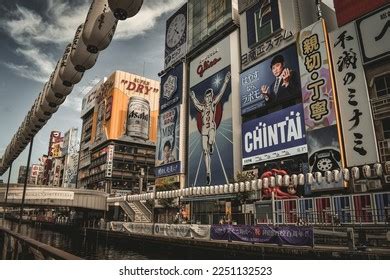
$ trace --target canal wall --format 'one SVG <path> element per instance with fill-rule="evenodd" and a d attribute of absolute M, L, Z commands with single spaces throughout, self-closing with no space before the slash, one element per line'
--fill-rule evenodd
<path fill-rule="evenodd" d="M 162 253 L 155 258 L 160 259 L 170 258 L 165 255 L 169 252 L 180 252 L 186 259 L 390 259 L 390 250 L 383 248 L 362 248 L 343 246 L 321 245 L 314 245 L 310 246 L 304 245 L 271 244 L 263 243 L 255 243 L 232 240 L 214 240 L 206 238 L 184 237 L 155 234 L 148 234 L 132 232 L 127 230 L 122 226 L 115 224 L 116 230 L 111 230 L 87 228 L 83 228 L 83 233 L 86 238 L 93 238 L 102 239 L 107 242 L 124 243 L 132 243 L 137 250 L 154 250 Z M 153 228 L 153 224 L 149 224 L 149 230 Z"/>

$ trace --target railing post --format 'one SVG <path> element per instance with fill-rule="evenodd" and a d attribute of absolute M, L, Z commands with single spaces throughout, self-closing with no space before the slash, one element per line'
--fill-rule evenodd
<path fill-rule="evenodd" d="M 10 167 L 8 177 L 6 191 L 4 203 L 3 212 L 3 220 L 5 220 L 5 215 L 7 203 L 9 188 L 11 173 L 12 171 L 13 161 L 10 165 Z"/>
<path fill-rule="evenodd" d="M 19 223 L 18 228 L 18 232 L 20 232 L 21 223 L 23 214 L 25 198 L 26 191 L 27 185 L 28 176 L 28 172 L 30 164 L 32 150 L 34 137 L 31 138 L 27 162 L 27 170 L 24 182 L 23 194 L 22 199 L 20 211 Z"/>

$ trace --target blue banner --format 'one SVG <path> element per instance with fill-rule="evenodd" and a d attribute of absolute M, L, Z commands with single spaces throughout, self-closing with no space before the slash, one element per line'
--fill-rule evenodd
<path fill-rule="evenodd" d="M 304 117 L 302 104 L 298 104 L 284 109 L 250 121 L 243 123 L 242 128 L 243 158 L 243 165 L 247 165 L 270 160 L 287 157 L 308 152 L 307 151 Z"/>
<path fill-rule="evenodd" d="M 181 63 L 174 68 L 167 72 L 161 79 L 161 84 L 160 107 L 160 113 L 177 105 L 181 103 L 181 99 L 183 88 L 183 64 Z"/>
<path fill-rule="evenodd" d="M 255 243 L 268 243 L 282 245 L 308 246 L 312 246 L 314 241 L 313 227 L 303 226 L 275 226 L 265 225 L 260 225 L 253 226 L 243 225 L 211 225 L 211 240 L 227 240 L 248 242 Z"/>
<path fill-rule="evenodd" d="M 155 167 L 155 176 L 158 177 L 163 177 L 172 175 L 176 174 L 181 173 L 181 162 L 179 161 L 177 162 L 176 162 L 162 166 Z"/>
<path fill-rule="evenodd" d="M 301 96 L 301 89 L 299 67 L 297 56 L 296 45 L 294 44 L 277 53 L 268 59 L 258 64 L 247 70 L 240 75 L 241 112 L 244 114 L 248 113 L 260 108 L 271 107 L 279 104 L 284 101 L 294 99 Z"/>

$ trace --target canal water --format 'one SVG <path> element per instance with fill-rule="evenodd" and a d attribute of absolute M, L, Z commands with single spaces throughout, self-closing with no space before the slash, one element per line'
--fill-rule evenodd
<path fill-rule="evenodd" d="M 85 259 L 102 260 L 141 260 L 154 259 L 158 258 L 154 252 L 150 252 L 147 254 L 135 251 L 132 244 L 110 242 L 106 240 L 93 238 L 88 239 L 83 236 L 79 230 L 69 230 L 69 229 L 57 231 L 46 229 L 28 224 L 22 224 L 21 227 L 20 234 L 31 238 L 43 243 L 62 250 Z M 18 224 L 7 220 L 5 221 L 0 217 L 0 226 L 15 230 L 16 232 Z"/>

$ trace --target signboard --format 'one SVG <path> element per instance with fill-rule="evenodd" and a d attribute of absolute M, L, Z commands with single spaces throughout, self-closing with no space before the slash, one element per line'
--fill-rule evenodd
<path fill-rule="evenodd" d="M 332 77 L 327 50 L 327 43 L 325 39 L 325 22 L 321 20 L 300 31 L 297 42 L 299 59 L 299 66 L 301 77 L 302 95 L 305 117 L 305 127 L 307 132 L 313 130 L 337 124 L 336 120 L 333 89 L 332 86 Z"/>
<path fill-rule="evenodd" d="M 243 165 L 247 165 L 300 154 L 307 152 L 305 129 L 304 128 L 304 118 L 302 104 L 298 104 L 287 108 L 247 122 L 243 123 L 242 128 L 243 158 Z"/>
<path fill-rule="evenodd" d="M 62 146 L 63 142 L 62 141 L 60 142 L 55 142 L 52 144 L 51 153 L 51 157 L 54 158 L 59 158 L 63 156 L 62 153 Z"/>
<path fill-rule="evenodd" d="M 92 88 L 84 97 L 82 101 L 81 116 L 82 117 L 94 108 L 96 104 L 96 99 L 101 86 L 106 80 L 105 76 L 101 81 L 100 81 L 94 86 Z"/>
<path fill-rule="evenodd" d="M 179 161 L 179 149 L 180 127 L 180 107 L 178 106 L 164 112 L 160 114 L 159 120 L 158 133 L 158 139 L 156 149 L 156 163 L 155 172 L 157 177 L 162 173 L 167 173 L 165 172 L 161 172 L 160 169 L 164 169 L 164 166 Z M 179 167 L 179 172 L 181 171 Z"/>
<path fill-rule="evenodd" d="M 230 240 L 257 243 L 268 243 L 281 245 L 312 246 L 314 241 L 314 236 L 313 227 L 288 225 L 284 226 L 272 226 L 263 224 L 254 226 L 244 225 L 211 225 L 211 240 Z"/>
<path fill-rule="evenodd" d="M 57 131 L 52 131 L 50 135 L 49 142 L 49 146 L 48 153 L 49 157 L 53 157 L 53 144 L 61 142 L 61 132 Z"/>
<path fill-rule="evenodd" d="M 106 177 L 110 178 L 111 176 L 112 178 L 113 159 L 114 157 L 114 145 L 108 145 L 107 148 L 107 155 L 106 172 Z"/>
<path fill-rule="evenodd" d="M 185 4 L 173 15 L 167 20 L 166 25 L 166 30 L 165 53 L 165 64 L 164 68 L 166 69 L 175 64 L 180 59 L 185 56 L 186 52 L 187 30 L 187 4 Z"/>
<path fill-rule="evenodd" d="M 351 23 L 331 33 L 330 36 L 334 59 L 334 66 L 335 78 L 338 92 L 337 96 L 340 109 L 340 115 L 345 146 L 346 160 L 347 167 L 356 166 L 378 162 L 378 154 L 376 146 L 376 141 L 374 132 L 372 116 L 367 88 L 362 61 L 358 44 L 358 40 L 355 23 Z"/>
<path fill-rule="evenodd" d="M 367 63 L 389 55 L 390 55 L 390 5 L 388 5 L 378 10 L 373 14 L 359 19 L 356 22 L 359 34 L 360 44 L 364 63 Z"/>
<path fill-rule="evenodd" d="M 288 46 L 296 40 L 293 34 L 297 30 L 302 28 L 297 26 L 302 19 L 295 14 L 296 7 L 293 1 L 287 1 L 271 0 L 241 0 L 238 1 L 240 14 L 241 61 L 242 68 L 245 69 L 255 64 L 259 61 L 271 55 L 277 51 Z M 310 10 L 311 3 L 304 7 L 305 10 Z"/>
<path fill-rule="evenodd" d="M 78 129 L 76 128 L 72 128 L 66 132 L 63 138 L 62 153 L 63 157 L 64 156 L 70 153 L 74 153 L 77 152 L 78 146 L 78 137 L 77 139 Z"/>
<path fill-rule="evenodd" d="M 79 154 L 75 152 L 73 152 L 65 156 L 64 176 L 63 183 L 64 183 L 64 187 L 75 187 L 77 179 L 77 172 L 78 164 Z"/>
<path fill-rule="evenodd" d="M 385 5 L 389 0 L 358 0 L 360 1 L 352 0 L 333 0 L 337 18 L 338 26 L 342 26 L 372 11 Z"/>
<path fill-rule="evenodd" d="M 309 132 L 306 137 L 308 149 L 309 163 L 309 173 L 321 172 L 324 176 L 324 172 L 327 171 L 339 170 L 342 168 L 341 159 L 341 155 L 339 145 L 337 127 L 334 125 L 323 128 L 314 130 Z M 315 183 L 311 185 L 311 191 L 329 190 L 330 189 L 343 188 L 342 182 L 338 183 L 333 182 L 329 184 L 324 181 L 320 184 Z"/>
<path fill-rule="evenodd" d="M 281 28 L 279 16 L 279 9 L 277 0 L 261 0 L 247 10 L 245 15 L 246 17 L 247 37 L 248 47 L 251 48 L 256 44 L 261 42 L 269 38 L 273 33 L 277 31 Z"/>
<path fill-rule="evenodd" d="M 156 177 L 155 183 L 156 187 L 160 187 L 168 185 L 171 185 L 175 183 L 179 183 L 180 181 L 180 176 L 178 175 L 174 175 L 165 177 L 157 178 Z"/>
<path fill-rule="evenodd" d="M 54 187 L 60 187 L 61 172 L 62 166 L 62 159 L 54 159 L 52 165 L 54 166 L 52 172 L 52 174 L 53 178 L 50 178 L 50 182 L 53 186 Z"/>
<path fill-rule="evenodd" d="M 26 192 L 25 199 L 28 200 L 39 200 L 52 199 L 69 200 L 73 200 L 74 198 L 74 192 L 68 191 L 63 191 L 41 190 L 34 190 L 28 189 Z M 23 191 L 21 190 L 10 190 L 8 194 L 8 199 L 11 200 L 20 200 L 22 199 Z"/>
<path fill-rule="evenodd" d="M 234 175 L 233 168 L 233 146 L 232 107 L 231 80 L 230 35 L 195 59 L 190 64 L 189 132 L 188 143 L 188 177 L 190 186 L 224 184 L 229 182 L 228 176 Z"/>
<path fill-rule="evenodd" d="M 177 105 L 181 103 L 181 100 L 183 92 L 183 63 L 179 63 L 176 67 L 169 70 L 161 79 L 161 85 L 160 108 L 160 113 Z"/>
<path fill-rule="evenodd" d="M 160 89 L 160 83 L 154 80 L 121 71 L 115 71 L 100 88 L 99 93 L 96 100 L 97 104 L 94 110 L 94 122 L 92 132 L 94 136 L 94 144 L 95 146 L 107 139 L 114 139 L 125 138 L 122 140 L 131 140 L 129 135 L 126 134 L 128 119 L 129 116 L 135 116 L 129 109 L 134 102 L 129 102 L 129 99 L 136 100 L 144 100 L 148 104 L 150 111 L 148 118 L 148 122 L 149 128 L 144 130 L 148 130 L 148 137 L 142 137 L 152 142 L 156 142 L 157 136 L 157 124 L 159 111 Z"/>
<path fill-rule="evenodd" d="M 242 115 L 258 109 L 276 105 L 287 100 L 294 99 L 301 95 L 301 88 L 299 68 L 295 43 L 287 48 L 279 52 L 253 67 L 240 74 L 240 83 L 241 105 Z"/>

